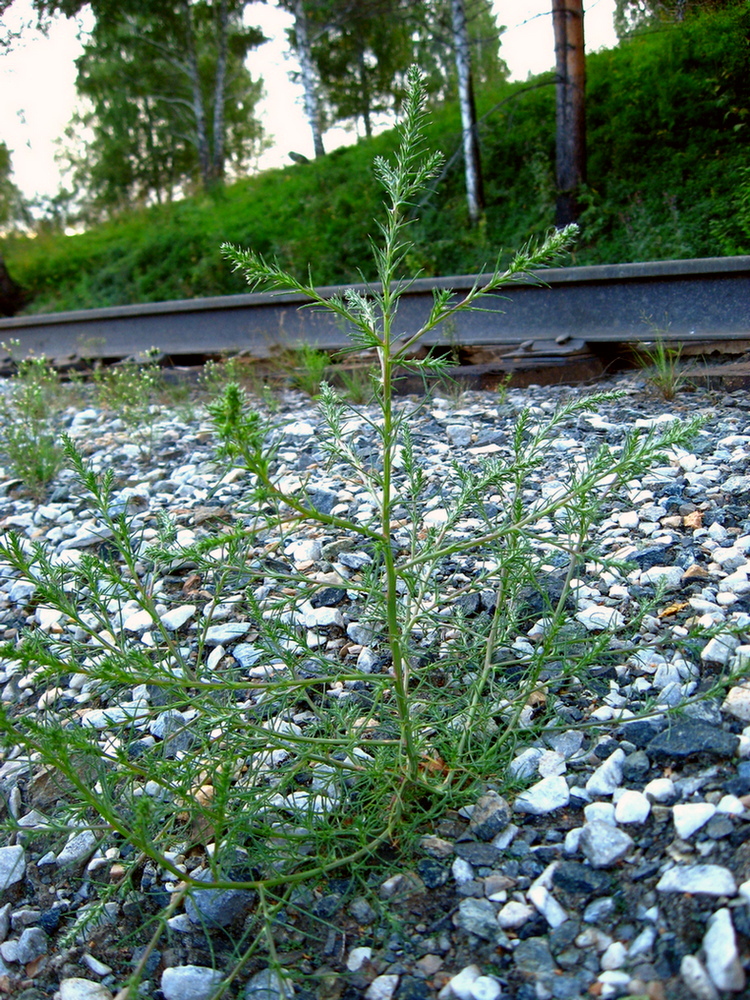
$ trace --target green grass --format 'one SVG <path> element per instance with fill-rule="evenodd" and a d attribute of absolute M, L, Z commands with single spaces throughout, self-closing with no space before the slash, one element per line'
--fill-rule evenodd
<path fill-rule="evenodd" d="M 589 172 L 580 239 L 572 258 L 578 264 L 723 255 L 750 252 L 750 112 L 746 84 L 750 10 L 741 7 L 638 36 L 588 59 L 588 130 Z M 46 234 L 33 239 L 8 236 L 0 246 L 13 277 L 34 294 L 31 310 L 39 312 L 242 292 L 246 288 L 218 253 L 221 240 L 254 247 L 302 280 L 311 261 L 319 284 L 340 284 L 374 277 L 375 267 L 368 241 L 380 196 L 372 168 L 373 156 L 392 153 L 397 138 L 390 132 L 308 163 L 270 171 L 237 182 L 216 193 L 129 214 L 75 237 Z M 427 276 L 472 273 L 495 260 L 501 247 L 514 247 L 547 230 L 554 218 L 554 87 L 551 73 L 526 83 L 504 84 L 478 95 L 487 206 L 485 223 L 476 231 L 468 228 L 460 154 L 460 122 L 456 106 L 435 107 L 426 138 L 431 148 L 441 150 L 450 164 L 433 189 L 421 197 L 407 266 Z"/>

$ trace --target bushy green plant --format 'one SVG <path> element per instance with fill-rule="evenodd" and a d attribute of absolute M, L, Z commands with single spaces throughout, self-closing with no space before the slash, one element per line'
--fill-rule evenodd
<path fill-rule="evenodd" d="M 63 459 L 56 417 L 63 403 L 57 372 L 45 357 L 28 356 L 15 359 L 16 371 L 0 403 L 0 450 L 6 457 L 12 471 L 34 494 L 41 495 L 60 469 Z M 1 345 L 13 358 L 18 352 L 19 346 L 17 342 Z"/>
<path fill-rule="evenodd" d="M 423 153 L 424 97 L 419 73 L 412 71 L 396 162 L 375 162 L 387 198 L 381 243 L 373 246 L 381 285 L 323 301 L 315 290 L 257 254 L 225 246 L 224 253 L 252 284 L 301 292 L 348 323 L 354 350 L 372 349 L 378 357 L 373 409 L 361 410 L 321 384 L 322 443 L 335 470 L 371 496 L 371 517 L 363 520 L 323 509 L 304 473 L 289 477 L 275 461 L 279 435 L 235 381 L 227 383 L 209 409 L 223 458 L 245 470 L 247 489 L 234 526 L 184 546 L 168 515 L 160 517 L 156 539 L 143 520 L 114 503 L 112 473 L 98 480 L 69 441 L 67 453 L 107 545 L 72 565 L 56 563 L 45 548 L 10 535 L 0 543 L 0 560 L 35 585 L 38 604 L 60 610 L 60 632 L 32 631 L 0 653 L 56 691 L 74 669 L 101 702 L 108 738 L 79 723 L 77 705 L 54 704 L 47 712 L 0 705 L 0 731 L 4 745 L 35 768 L 46 767 L 71 791 L 69 811 L 55 817 L 48 835 L 59 843 L 71 829 L 95 830 L 103 847 L 115 836 L 135 850 L 123 854 L 124 885 L 136 884 L 145 860 L 174 894 L 168 905 L 154 907 L 148 953 L 182 901 L 215 889 L 241 892 L 252 915 L 222 953 L 223 982 L 213 995 L 218 998 L 263 947 L 277 973 L 285 975 L 274 949 L 274 917 L 286 903 L 305 908 L 297 888 L 344 870 L 355 879 L 386 842 L 407 845 L 421 825 L 474 792 L 477 781 L 502 777 L 519 726 L 531 727 L 528 706 L 550 661 L 558 664 L 555 683 L 586 683 L 585 669 L 605 657 L 609 634 L 592 638 L 572 629 L 565 607 L 579 565 L 587 557 L 600 502 L 692 430 L 673 423 L 661 437 L 632 435 L 615 448 L 599 447 L 583 465 L 560 469 L 561 489 L 529 504 L 526 480 L 549 460 L 549 443 L 567 422 L 610 395 L 567 402 L 541 424 L 528 410 L 518 415 L 508 460 L 451 469 L 441 487 L 443 507 L 428 504 L 428 479 L 408 430 L 419 405 L 393 397 L 396 368 L 426 374 L 444 371 L 444 358 L 409 359 L 410 350 L 425 333 L 495 290 L 549 262 L 570 243 L 574 230 L 553 233 L 538 247 L 527 247 L 454 304 L 449 293 L 437 291 L 423 329 L 405 337 L 396 320 L 399 299 L 410 283 L 400 270 L 410 247 L 408 209 L 439 166 L 439 158 Z M 308 602 L 327 582 L 290 554 L 300 538 L 326 529 L 360 552 L 360 569 L 345 585 L 383 665 L 359 669 L 319 642 Z M 555 558 L 568 567 L 560 597 L 548 605 L 543 636 L 532 650 L 509 652 L 524 623 L 523 589 Z M 214 652 L 210 630 L 225 598 L 239 595 L 250 638 L 244 661 Z M 185 598 L 169 589 L 169 571 L 187 565 L 204 581 L 204 604 L 186 609 L 195 640 L 187 644 L 166 615 Z M 494 591 L 494 611 L 470 627 L 441 614 L 447 587 L 471 594 Z M 365 420 L 378 437 L 377 460 L 362 457 L 346 424 L 350 416 Z M 130 639 L 125 616 L 145 612 L 150 642 Z M 469 582 L 457 579 L 461 558 L 475 555 L 477 572 Z M 201 851 L 203 872 L 180 863 L 178 852 Z M 153 722 L 162 726 L 160 740 L 140 739 Z M 131 997 L 145 960 L 119 997 Z M 553 698 L 542 723 L 556 724 Z"/>

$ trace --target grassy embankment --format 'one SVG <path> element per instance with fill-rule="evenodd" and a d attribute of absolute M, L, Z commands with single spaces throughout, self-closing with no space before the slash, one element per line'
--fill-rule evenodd
<path fill-rule="evenodd" d="M 750 100 L 745 84 L 750 66 L 750 4 L 744 11 L 704 17 L 625 42 L 616 49 L 595 54 L 588 61 L 589 175 L 580 241 L 572 260 L 577 264 L 726 255 L 750 252 Z M 1 247 L 12 275 L 35 296 L 28 311 L 49 311 L 240 292 L 246 288 L 220 258 L 219 244 L 226 240 L 267 254 L 301 277 L 310 260 L 317 284 L 336 284 L 373 276 L 367 237 L 381 198 L 371 170 L 373 155 L 391 153 L 395 139 L 388 133 L 308 164 L 293 165 L 239 181 L 211 196 L 201 195 L 167 206 L 135 211 L 76 237 L 7 238 Z M 419 210 L 409 268 L 427 275 L 470 273 L 495 260 L 500 247 L 513 248 L 552 225 L 554 214 L 554 85 L 550 74 L 479 94 L 487 206 L 486 224 L 474 232 L 468 229 L 464 199 L 458 110 L 453 106 L 434 108 L 428 142 L 445 153 L 448 168 Z"/>

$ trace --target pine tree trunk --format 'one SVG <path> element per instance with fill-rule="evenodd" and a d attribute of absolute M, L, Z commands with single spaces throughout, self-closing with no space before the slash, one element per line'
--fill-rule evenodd
<path fill-rule="evenodd" d="M 484 194 L 476 115 L 476 111 L 471 73 L 470 54 L 464 0 L 451 0 L 452 27 L 462 125 L 466 191 L 469 216 L 472 225 L 477 224 L 484 208 Z"/>
<path fill-rule="evenodd" d="M 586 177 L 585 67 L 583 0 L 552 0 L 552 8 L 555 39 L 556 67 L 556 169 L 557 190 L 556 225 L 561 227 L 577 220 L 579 214 L 578 195 Z"/>
<path fill-rule="evenodd" d="M 301 79 L 303 87 L 305 112 L 312 132 L 315 158 L 325 155 L 321 127 L 321 116 L 318 95 L 317 81 L 307 27 L 307 19 L 304 9 L 303 0 L 293 0 L 293 12 L 295 20 L 296 53 L 300 63 Z"/>

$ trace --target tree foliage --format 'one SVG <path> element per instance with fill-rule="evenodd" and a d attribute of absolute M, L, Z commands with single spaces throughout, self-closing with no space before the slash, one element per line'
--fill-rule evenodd
<path fill-rule="evenodd" d="M 324 116 L 328 124 L 353 120 L 360 123 L 366 136 L 371 135 L 374 115 L 391 113 L 399 107 L 404 96 L 406 75 L 410 66 L 416 62 L 423 69 L 428 92 L 433 100 L 444 100 L 456 92 L 455 43 L 450 0 L 280 0 L 282 6 L 294 13 L 301 7 L 304 13 L 311 54 L 317 73 Z M 499 32 L 492 10 L 491 0 L 465 0 L 473 73 L 478 84 L 494 84 L 507 77 L 507 68 L 499 56 Z M 295 28 L 289 33 L 292 46 L 299 54 L 301 41 Z"/>
<path fill-rule="evenodd" d="M 715 12 L 745 4 L 747 0 L 616 0 L 614 23 L 617 34 L 621 38 L 640 30 L 666 23 L 683 21 L 687 17 L 709 12 Z"/>
<path fill-rule="evenodd" d="M 83 147 L 69 151 L 77 186 L 88 190 L 93 207 L 107 211 L 127 205 L 169 200 L 175 192 L 189 190 L 197 183 L 207 189 L 223 181 L 227 163 L 239 171 L 257 150 L 262 130 L 253 112 L 263 90 L 260 80 L 254 80 L 245 63 L 248 52 L 264 40 L 261 30 L 243 25 L 244 0 L 151 0 L 114 3 L 109 0 L 94 0 L 95 26 L 77 62 L 77 88 L 88 104 L 73 122 L 70 137 L 84 137 Z M 78 0 L 35 0 L 40 15 L 61 12 L 71 17 L 83 4 Z"/>

